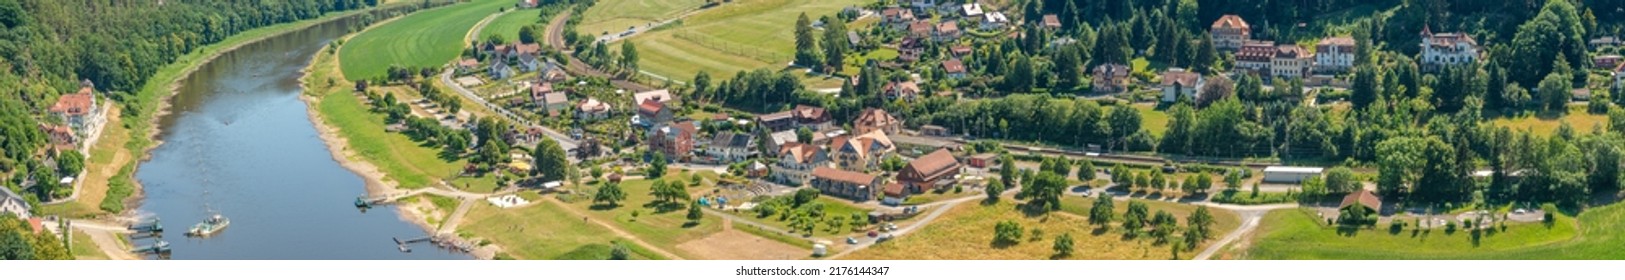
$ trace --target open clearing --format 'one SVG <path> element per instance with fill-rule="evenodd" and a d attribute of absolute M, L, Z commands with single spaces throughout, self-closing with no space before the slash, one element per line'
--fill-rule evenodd
<path fill-rule="evenodd" d="M 780 69 L 792 59 L 794 41 L 793 26 L 799 14 L 806 13 L 813 21 L 824 15 L 833 15 L 845 6 L 865 4 L 870 1 L 854 0 L 738 0 L 686 17 L 680 26 L 636 36 L 630 39 L 638 47 L 641 69 L 678 80 L 687 80 L 700 71 L 707 71 L 715 78 L 727 78 L 738 72 L 762 68 Z"/>
<path fill-rule="evenodd" d="M 1492 121 L 1494 125 L 1507 127 L 1515 131 L 1528 130 L 1537 135 L 1547 136 L 1551 135 L 1565 122 L 1571 126 L 1576 133 L 1587 133 L 1597 126 L 1606 127 L 1608 114 L 1591 114 L 1586 111 L 1586 105 L 1574 105 L 1568 107 L 1568 112 L 1564 115 L 1556 117 L 1548 116 L 1524 116 L 1508 118 L 1497 118 Z"/>
<path fill-rule="evenodd" d="M 1540 223 L 1522 224 L 1508 224 L 1506 231 L 1480 233 L 1476 239 L 1471 231 L 1459 230 L 1451 234 L 1441 229 L 1414 231 L 1409 227 L 1398 232 L 1391 232 L 1386 224 L 1379 224 L 1375 229 L 1361 230 L 1350 236 L 1340 234 L 1335 228 L 1325 226 L 1308 211 L 1278 211 L 1270 213 L 1262 222 L 1252 246 L 1248 249 L 1246 258 L 1257 259 L 1616 259 L 1625 258 L 1625 253 L 1617 249 L 1625 245 L 1625 237 L 1619 233 L 1625 232 L 1625 208 L 1618 204 L 1587 210 L 1576 219 L 1560 215 L 1550 228 Z"/>
<path fill-rule="evenodd" d="M 807 254 L 807 250 L 745 232 L 729 228 L 703 238 L 686 242 L 675 246 L 680 250 L 694 255 L 700 259 L 715 260 L 755 260 L 778 259 L 799 259 Z"/>
<path fill-rule="evenodd" d="M 1155 260 L 1172 258 L 1170 245 L 1153 245 L 1151 239 L 1144 237 L 1126 242 L 1117 230 L 1097 233 L 1096 228 L 1088 225 L 1084 218 L 1066 213 L 1053 213 L 1046 216 L 1028 217 L 1006 198 L 997 204 L 964 203 L 951 210 L 935 222 L 914 233 L 847 255 L 847 259 L 868 259 L 929 260 L 944 259 L 967 260 L 1026 260 L 1051 258 L 1054 238 L 1062 234 L 1070 234 L 1074 240 L 1074 252 L 1066 259 L 1142 259 Z M 992 244 L 994 224 L 1006 220 L 1020 223 L 1024 231 L 1021 243 L 1002 247 Z M 1227 211 L 1213 209 L 1217 221 L 1214 236 L 1220 236 L 1238 227 L 1237 217 Z M 1167 209 L 1182 221 L 1186 217 L 1177 211 L 1192 206 L 1167 203 L 1147 202 L 1151 210 Z M 1087 208 L 1089 205 L 1077 205 L 1083 200 L 1063 200 L 1064 205 L 1074 208 Z M 1035 228 L 1042 229 L 1043 237 L 1033 241 L 1031 231 Z M 1194 257 L 1195 252 L 1183 252 L 1178 258 Z M 1127 205 L 1122 200 L 1117 205 Z"/>
<path fill-rule="evenodd" d="M 583 18 L 577 27 L 577 31 L 590 37 L 595 37 L 609 33 L 615 33 L 627 30 L 629 27 L 645 25 L 650 23 L 662 21 L 678 16 L 690 10 L 698 8 L 706 2 L 702 0 L 599 0 L 583 14 Z"/>
<path fill-rule="evenodd" d="M 466 45 L 464 39 L 471 28 L 486 16 L 514 3 L 508 0 L 477 0 L 416 13 L 368 30 L 346 42 L 340 52 L 344 76 L 350 79 L 363 79 L 383 76 L 390 66 L 395 65 L 406 67 L 438 67 L 456 58 Z"/>
<path fill-rule="evenodd" d="M 677 254 L 685 258 L 696 258 L 692 251 L 682 250 L 676 245 L 695 240 L 705 238 L 723 230 L 721 218 L 711 215 L 705 215 L 697 225 L 690 225 L 686 217 L 688 204 L 684 202 L 682 208 L 667 212 L 658 212 L 656 208 L 646 206 L 655 200 L 651 193 L 652 180 L 639 179 L 625 181 L 619 184 L 626 196 L 626 200 L 622 201 L 619 207 L 609 209 L 594 207 L 590 195 L 596 193 L 597 184 L 577 191 L 587 194 L 588 198 L 569 202 L 570 206 L 578 209 L 595 219 L 602 221 L 612 221 L 613 225 L 660 249 Z M 675 172 L 670 172 L 664 179 L 669 183 L 681 178 L 691 195 L 696 198 L 712 189 L 711 184 L 703 184 L 699 186 L 690 185 L 689 177 Z M 633 212 L 638 212 L 637 217 L 633 218 Z"/>
<path fill-rule="evenodd" d="M 552 203 L 534 203 L 519 208 L 499 209 L 481 201 L 470 210 L 459 231 L 464 231 L 493 242 L 511 256 L 521 259 L 555 259 L 602 260 L 608 258 L 611 242 L 617 241 L 616 235 L 606 229 L 581 220 Z M 630 242 L 621 242 L 633 252 L 633 259 L 647 259 L 654 254 L 645 253 Z"/>

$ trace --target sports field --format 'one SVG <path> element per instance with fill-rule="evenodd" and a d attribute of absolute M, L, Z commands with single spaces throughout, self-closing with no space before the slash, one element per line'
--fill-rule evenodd
<path fill-rule="evenodd" d="M 793 26 L 799 14 L 806 13 L 813 20 L 825 15 L 833 15 L 846 6 L 863 4 L 870 1 L 854 0 L 739 0 L 697 13 L 684 19 L 681 25 L 636 36 L 630 39 L 638 48 L 641 60 L 640 68 L 645 71 L 679 80 L 688 80 L 701 71 L 707 71 L 714 77 L 727 78 L 738 72 L 762 68 L 781 69 L 792 59 L 794 41 Z"/>
<path fill-rule="evenodd" d="M 497 12 L 499 8 L 513 5 L 513 0 L 475 0 L 469 2 L 416 13 L 365 31 L 349 40 L 340 51 L 343 73 L 346 78 L 352 80 L 383 76 L 390 65 L 429 67 L 444 65 L 457 57 L 465 45 L 463 40 L 472 27 L 486 16 Z"/>
<path fill-rule="evenodd" d="M 1303 211 L 1275 211 L 1266 216 L 1261 224 L 1254 243 L 1247 252 L 1247 258 L 1256 259 L 1618 259 L 1625 258 L 1625 251 L 1617 250 L 1625 244 L 1625 206 L 1617 204 L 1588 210 L 1573 218 L 1559 215 L 1550 228 L 1541 223 L 1509 224 L 1505 231 L 1473 233 L 1461 230 L 1449 234 L 1443 230 L 1417 231 L 1407 228 L 1394 233 L 1384 224 L 1379 224 L 1376 229 L 1358 231 L 1351 236 L 1338 233 L 1336 229 L 1322 226 L 1317 219 Z"/>
<path fill-rule="evenodd" d="M 624 31 L 633 26 L 638 26 L 670 19 L 697 8 L 704 4 L 705 0 L 602 0 L 597 2 L 583 14 L 583 18 L 576 30 L 582 34 L 594 37 L 608 33 L 614 33 Z"/>

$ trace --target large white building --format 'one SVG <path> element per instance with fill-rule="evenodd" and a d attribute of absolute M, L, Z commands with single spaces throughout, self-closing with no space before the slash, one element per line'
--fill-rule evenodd
<path fill-rule="evenodd" d="M 1322 39 L 1316 46 L 1315 59 L 1315 72 L 1322 74 L 1332 74 L 1346 72 L 1354 66 L 1356 44 L 1352 37 L 1344 36 L 1332 37 Z"/>
<path fill-rule="evenodd" d="M 1420 46 L 1419 63 L 1425 72 L 1438 69 L 1438 67 L 1470 63 L 1479 59 L 1480 47 L 1470 35 L 1463 33 L 1433 33 L 1425 26 L 1421 34 L 1422 39 Z"/>
<path fill-rule="evenodd" d="M 1318 177 L 1322 174 L 1323 168 L 1315 167 L 1274 166 L 1265 167 L 1263 181 L 1267 183 L 1300 183 L 1309 178 Z"/>
<path fill-rule="evenodd" d="M 1226 14 L 1212 24 L 1210 28 L 1210 33 L 1215 48 L 1221 50 L 1232 51 L 1239 50 L 1245 42 L 1251 39 L 1251 34 L 1250 25 L 1237 15 L 1231 14 Z"/>
<path fill-rule="evenodd" d="M 1271 59 L 1270 72 L 1273 77 L 1284 79 L 1304 78 L 1308 76 L 1314 64 L 1314 55 L 1300 47 L 1295 45 L 1283 45 L 1276 48 L 1275 56 Z"/>

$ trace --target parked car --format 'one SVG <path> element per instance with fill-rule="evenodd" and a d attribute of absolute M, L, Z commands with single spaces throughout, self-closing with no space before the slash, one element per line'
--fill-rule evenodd
<path fill-rule="evenodd" d="M 851 237 L 847 237 L 846 240 L 847 244 L 857 244 L 858 242 L 856 238 Z"/>
<path fill-rule="evenodd" d="M 874 231 L 869 231 L 867 234 L 867 236 L 873 238 L 878 236 L 879 235 L 878 232 Z"/>

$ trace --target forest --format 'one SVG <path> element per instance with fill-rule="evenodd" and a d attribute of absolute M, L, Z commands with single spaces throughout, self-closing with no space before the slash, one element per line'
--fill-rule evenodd
<path fill-rule="evenodd" d="M 65 164 L 45 159 L 80 157 L 48 155 L 44 152 L 46 138 L 38 127 L 40 123 L 60 122 L 43 114 L 60 94 L 76 91 L 83 80 L 91 82 L 104 97 L 128 108 L 138 108 L 134 94 L 161 68 L 192 51 L 250 29 L 319 17 L 329 12 L 353 10 L 376 5 L 376 0 L 216 1 L 209 0 L 0 0 L 0 91 L 8 98 L 0 98 L 0 148 L 0 174 L 5 186 L 23 193 L 34 193 L 30 200 L 60 193 L 59 186 L 50 186 L 55 180 L 33 178 L 55 178 L 56 170 L 50 167 Z M 126 109 L 125 115 L 141 113 Z M 28 185 L 40 185 L 29 190 L 23 190 Z"/>

